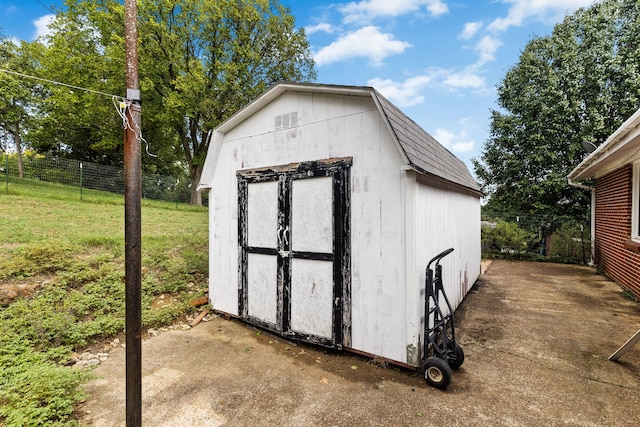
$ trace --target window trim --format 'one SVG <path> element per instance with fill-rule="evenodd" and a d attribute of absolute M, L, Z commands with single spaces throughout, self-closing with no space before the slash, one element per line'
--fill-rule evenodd
<path fill-rule="evenodd" d="M 635 242 L 640 242 L 640 160 L 633 163 L 632 182 L 632 201 L 631 224 L 631 240 Z"/>

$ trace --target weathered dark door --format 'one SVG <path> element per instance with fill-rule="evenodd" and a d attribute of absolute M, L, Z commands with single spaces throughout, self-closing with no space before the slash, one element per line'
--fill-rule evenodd
<path fill-rule="evenodd" d="M 247 321 L 297 339 L 340 348 L 350 336 L 350 322 L 348 306 L 350 299 L 349 215 L 349 175 L 350 159 L 333 159 L 238 172 L 239 198 L 239 240 L 240 256 L 239 313 Z"/>

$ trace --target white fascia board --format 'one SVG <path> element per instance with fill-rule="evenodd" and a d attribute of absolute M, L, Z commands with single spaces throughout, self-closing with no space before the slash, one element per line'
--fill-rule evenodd
<path fill-rule="evenodd" d="M 224 134 L 215 129 L 213 133 L 208 149 L 199 184 L 197 187 L 197 191 L 208 189 L 211 189 L 213 178 L 221 149 L 222 142 Z"/>
<path fill-rule="evenodd" d="M 572 180 L 581 180 L 601 176 L 599 172 L 608 167 L 607 171 L 611 170 L 612 165 L 617 167 L 621 166 L 628 157 L 631 151 L 631 158 L 636 150 L 628 145 L 640 136 L 640 108 L 630 117 L 602 144 L 588 156 L 575 168 L 569 173 L 568 178 Z"/>
<path fill-rule="evenodd" d="M 372 88 L 369 92 L 375 103 L 381 117 L 383 117 L 386 127 L 394 142 L 402 158 L 405 165 L 410 168 L 414 166 L 408 157 L 405 151 L 402 147 L 395 131 L 392 125 L 379 100 L 376 92 Z"/>
<path fill-rule="evenodd" d="M 367 87 L 331 85 L 326 85 L 306 83 L 297 83 L 281 82 L 266 91 L 253 101 L 241 109 L 216 128 L 225 133 L 232 129 L 281 95 L 286 92 L 312 92 L 326 94 L 357 95 L 360 96 L 372 94 L 374 89 Z"/>

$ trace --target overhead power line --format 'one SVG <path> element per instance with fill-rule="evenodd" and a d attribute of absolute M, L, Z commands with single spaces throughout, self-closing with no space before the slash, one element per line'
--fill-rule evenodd
<path fill-rule="evenodd" d="M 123 120 L 123 128 L 133 130 L 125 116 L 126 110 L 130 107 L 130 103 L 126 98 L 108 93 L 90 89 L 38 77 L 25 74 L 10 70 L 0 68 L 0 72 L 2 72 L 45 82 L 78 90 L 96 94 L 106 96 L 111 98 L 119 115 Z M 149 152 L 149 143 L 142 137 L 142 133 L 139 129 L 138 134 L 138 138 L 145 143 L 147 155 L 154 157 L 158 157 L 158 156 Z"/>
<path fill-rule="evenodd" d="M 39 77 L 33 76 L 18 72 L 10 70 L 0 68 L 0 72 L 2 72 L 19 76 L 49 83 L 55 85 L 63 86 L 69 88 L 87 92 L 101 95 L 106 96 L 112 98 L 123 99 L 123 97 L 95 90 L 73 85 L 60 82 Z"/>
<path fill-rule="evenodd" d="M 52 8 L 46 5 L 39 0 L 36 0 L 37 3 L 54 14 L 56 13 Z"/>

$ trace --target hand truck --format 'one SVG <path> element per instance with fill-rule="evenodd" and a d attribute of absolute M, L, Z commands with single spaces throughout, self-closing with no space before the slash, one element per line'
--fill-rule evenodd
<path fill-rule="evenodd" d="M 425 310 L 425 323 L 423 357 L 421 367 L 422 374 L 428 384 L 439 389 L 446 389 L 452 379 L 452 369 L 457 369 L 464 363 L 464 353 L 462 349 L 456 342 L 453 309 L 443 289 L 441 259 L 453 252 L 454 248 L 450 248 L 437 255 L 429 261 L 426 271 Z M 440 306 L 443 301 L 449 310 L 446 316 Z M 431 266 L 435 262 L 435 274 Z"/>

